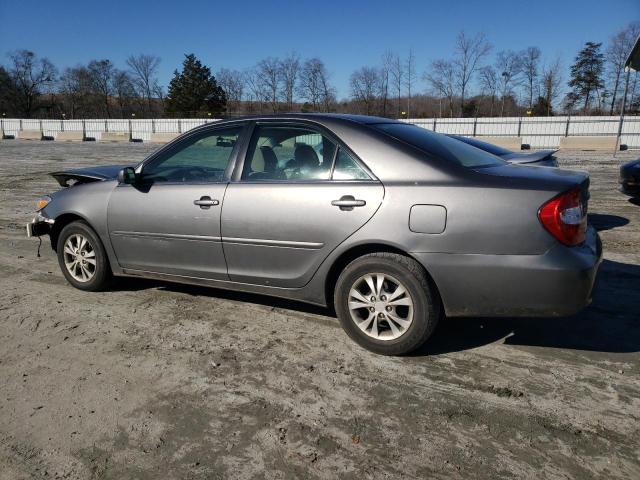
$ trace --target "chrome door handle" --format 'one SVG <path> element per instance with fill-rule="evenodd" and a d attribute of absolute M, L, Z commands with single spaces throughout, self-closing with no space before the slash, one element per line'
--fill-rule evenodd
<path fill-rule="evenodd" d="M 203 196 L 199 199 L 193 201 L 194 205 L 200 206 L 201 209 L 208 209 L 212 206 L 214 206 L 219 205 L 219 201 L 214 199 L 212 199 L 208 196 Z"/>
<path fill-rule="evenodd" d="M 355 207 L 359 207 L 367 205 L 365 200 L 356 199 L 350 195 L 345 195 L 338 200 L 334 200 L 330 203 L 334 206 L 338 206 L 341 210 L 346 211 L 351 211 Z"/>

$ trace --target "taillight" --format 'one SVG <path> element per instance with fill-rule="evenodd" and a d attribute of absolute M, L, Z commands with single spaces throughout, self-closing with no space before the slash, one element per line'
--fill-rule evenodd
<path fill-rule="evenodd" d="M 538 212 L 538 216 L 542 224 L 557 240 L 566 245 L 571 246 L 577 245 L 583 242 L 586 236 L 587 222 L 587 216 L 586 207 L 582 202 L 580 188 L 576 188 L 558 195 L 541 206 Z"/>

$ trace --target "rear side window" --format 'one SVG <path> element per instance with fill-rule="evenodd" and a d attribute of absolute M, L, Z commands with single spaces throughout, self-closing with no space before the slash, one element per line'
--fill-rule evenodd
<path fill-rule="evenodd" d="M 411 124 L 394 123 L 374 124 L 372 127 L 390 136 L 415 147 L 430 155 L 470 168 L 488 167 L 507 164 L 503 160 L 489 153 L 455 139 L 439 134 Z"/>
<path fill-rule="evenodd" d="M 339 148 L 336 158 L 332 179 L 337 180 L 370 180 L 370 177 L 354 159 L 349 153 L 342 148 Z"/>

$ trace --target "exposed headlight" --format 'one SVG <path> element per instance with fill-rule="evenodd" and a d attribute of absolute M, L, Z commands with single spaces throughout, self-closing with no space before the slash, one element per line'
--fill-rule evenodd
<path fill-rule="evenodd" d="M 45 195 L 37 199 L 37 211 L 40 211 L 50 203 L 51 199 L 50 197 Z"/>

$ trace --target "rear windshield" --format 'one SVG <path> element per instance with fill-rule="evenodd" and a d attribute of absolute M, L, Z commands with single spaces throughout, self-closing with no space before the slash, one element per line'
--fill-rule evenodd
<path fill-rule="evenodd" d="M 462 142 L 444 135 L 435 133 L 421 127 L 409 124 L 394 123 L 376 124 L 370 126 L 401 141 L 411 145 L 433 156 L 470 168 L 475 168 L 502 165 L 507 163 L 494 155 Z"/>
<path fill-rule="evenodd" d="M 466 137 L 455 135 L 447 135 L 450 137 L 468 144 L 492 154 L 499 156 L 508 155 L 514 153 L 507 149 L 474 138 Z"/>

